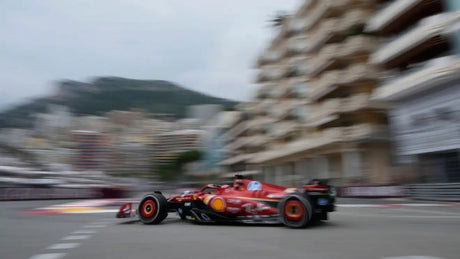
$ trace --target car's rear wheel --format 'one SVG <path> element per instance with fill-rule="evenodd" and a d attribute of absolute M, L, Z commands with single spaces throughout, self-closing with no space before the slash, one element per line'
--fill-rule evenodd
<path fill-rule="evenodd" d="M 140 220 L 145 224 L 158 224 L 162 222 L 166 218 L 168 214 L 168 207 L 166 198 L 161 194 L 157 193 L 153 193 L 145 196 L 141 201 L 138 208 L 138 212 Z"/>
<path fill-rule="evenodd" d="M 285 197 L 280 201 L 279 206 L 279 210 L 281 222 L 285 225 L 292 228 L 303 228 L 307 226 L 311 219 L 312 214 L 312 210 L 310 202 L 305 198 L 301 195 L 297 194 L 293 194 Z"/>

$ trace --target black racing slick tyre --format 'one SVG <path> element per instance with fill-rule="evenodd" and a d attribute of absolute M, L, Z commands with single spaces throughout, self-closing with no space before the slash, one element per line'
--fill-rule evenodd
<path fill-rule="evenodd" d="M 138 210 L 139 217 L 142 223 L 147 224 L 158 224 L 162 222 L 166 218 L 168 214 L 168 204 L 166 198 L 161 194 L 157 193 L 153 193 L 145 196 L 141 201 L 139 205 Z"/>
<path fill-rule="evenodd" d="M 285 226 L 293 228 L 305 228 L 309 223 L 311 219 L 312 215 L 312 208 L 310 203 L 308 199 L 304 197 L 300 194 L 291 194 L 284 197 L 280 202 L 278 207 L 281 221 Z"/>

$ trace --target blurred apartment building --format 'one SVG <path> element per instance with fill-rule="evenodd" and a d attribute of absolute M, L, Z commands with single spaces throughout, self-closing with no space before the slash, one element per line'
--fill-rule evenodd
<path fill-rule="evenodd" d="M 173 128 L 174 123 L 156 119 L 151 119 L 147 115 L 140 111 L 112 111 L 102 116 L 85 116 L 75 117 L 72 126 L 66 129 L 72 134 L 68 145 L 72 151 L 69 155 L 71 161 L 76 170 L 84 171 L 87 170 L 99 170 L 112 173 L 121 174 L 148 174 L 152 168 L 153 144 L 156 136 Z"/>
<path fill-rule="evenodd" d="M 180 154 L 187 151 L 198 150 L 203 154 L 202 160 L 187 164 L 185 172 L 189 175 L 198 176 L 205 176 L 214 175 L 220 172 L 220 162 L 222 154 L 222 135 L 221 130 L 227 117 L 225 112 L 221 112 L 223 106 L 212 104 L 205 104 L 201 105 L 187 106 L 187 118 L 182 119 L 175 122 L 171 131 L 159 134 L 155 137 L 154 150 L 154 157 L 153 161 L 155 170 L 158 171 L 162 166 L 173 163 Z"/>
<path fill-rule="evenodd" d="M 257 78 L 259 86 L 256 99 L 243 108 L 241 117 L 227 133 L 229 141 L 228 148 L 231 155 L 221 163 L 234 171 L 252 172 L 256 171 L 260 173 L 257 177 L 269 182 L 288 185 L 314 178 L 323 178 L 334 179 L 336 184 L 363 183 L 385 183 L 390 181 L 390 150 L 386 111 L 386 106 L 382 103 L 371 99 L 381 76 L 376 66 L 369 62 L 369 56 L 379 48 L 380 40 L 364 31 L 367 22 L 374 16 L 380 5 L 380 1 L 344 0 L 310 0 L 303 3 L 293 16 L 288 17 L 257 63 L 260 72 Z"/>
<path fill-rule="evenodd" d="M 76 170 L 83 171 L 101 170 L 106 171 L 110 157 L 110 139 L 107 134 L 94 131 L 74 130 L 76 131 L 72 131 L 73 138 L 75 142 L 75 151 L 76 149 L 73 165 Z"/>
<path fill-rule="evenodd" d="M 174 123 L 162 120 L 149 118 L 147 115 L 139 111 L 112 111 L 107 114 L 108 121 L 110 126 L 108 132 L 111 136 L 111 141 L 112 145 L 111 154 L 110 171 L 119 174 L 128 174 L 145 175 L 152 171 L 154 151 L 153 145 L 157 136 L 172 129 Z"/>
<path fill-rule="evenodd" d="M 370 63 L 377 65 L 386 71 L 386 78 L 382 81 L 380 86 L 374 95 L 375 99 L 392 102 L 394 106 L 390 114 L 392 130 L 396 146 L 395 155 L 400 162 L 415 163 L 419 164 L 421 177 L 428 182 L 460 181 L 460 51 L 460 0 L 397 0 L 388 2 L 369 21 L 365 30 L 385 38 L 385 43 L 371 55 Z"/>
<path fill-rule="evenodd" d="M 201 138 L 203 134 L 203 130 L 193 129 L 187 129 L 183 130 L 178 130 L 167 132 L 162 133 L 158 135 L 155 139 L 153 146 L 154 153 L 153 154 L 153 166 L 158 170 L 162 166 L 170 164 L 174 162 L 178 158 L 180 154 L 186 151 L 195 150 L 201 150 L 202 146 Z"/>
<path fill-rule="evenodd" d="M 224 172 L 220 163 L 226 156 L 227 149 L 224 147 L 226 142 L 226 138 L 225 134 L 229 129 L 235 119 L 237 119 L 240 113 L 236 111 L 225 111 L 217 114 L 210 119 L 208 121 L 207 125 L 203 126 L 202 129 L 204 132 L 202 139 L 203 147 L 202 149 L 203 153 L 203 157 L 201 163 L 201 169 L 199 173 L 201 175 L 216 175 Z"/>

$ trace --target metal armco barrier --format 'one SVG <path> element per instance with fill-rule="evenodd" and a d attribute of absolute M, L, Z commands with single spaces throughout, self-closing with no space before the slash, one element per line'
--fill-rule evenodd
<path fill-rule="evenodd" d="M 337 193 L 338 197 L 351 198 L 390 198 L 405 197 L 409 195 L 407 188 L 405 186 L 393 185 L 381 185 L 377 186 L 355 186 L 337 187 Z"/>
<path fill-rule="evenodd" d="M 415 199 L 426 200 L 452 201 L 460 201 L 460 183 L 434 183 L 430 184 L 416 184 L 408 185 L 408 188 L 411 198 Z"/>

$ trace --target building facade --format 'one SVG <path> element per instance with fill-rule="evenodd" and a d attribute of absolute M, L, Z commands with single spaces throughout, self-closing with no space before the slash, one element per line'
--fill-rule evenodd
<path fill-rule="evenodd" d="M 400 162 L 415 163 L 419 165 L 419 180 L 427 182 L 443 182 L 460 181 L 460 61 L 459 56 L 460 2 L 453 0 L 412 0 L 408 1 L 396 0 L 388 3 L 385 8 L 381 8 L 368 24 L 367 30 L 389 40 L 372 54 L 370 61 L 385 70 L 387 78 L 381 81 L 381 85 L 374 95 L 374 99 L 392 102 L 394 107 L 391 111 L 391 127 L 396 146 L 395 155 Z"/>
<path fill-rule="evenodd" d="M 202 150 L 202 142 L 201 140 L 203 132 L 202 130 L 194 130 L 190 129 L 188 130 L 179 130 L 168 132 L 163 133 L 156 136 L 153 146 L 154 153 L 153 158 L 154 167 L 158 169 L 159 167 L 173 163 L 180 154 L 186 151 L 195 150 Z"/>
<path fill-rule="evenodd" d="M 75 155 L 73 165 L 76 170 L 83 171 L 104 171 L 109 167 L 109 163 L 111 155 L 110 144 L 110 138 L 107 134 L 94 131 L 73 130 L 72 132 L 73 138 L 75 142 Z"/>
<path fill-rule="evenodd" d="M 379 5 L 378 1 L 343 0 L 304 1 L 295 14 L 288 18 L 259 59 L 257 65 L 260 71 L 256 81 L 259 85 L 256 98 L 253 103 L 245 112 L 246 118 L 241 120 L 230 132 L 233 138 L 228 145 L 236 156 L 225 161 L 231 169 L 243 161 L 245 170 L 259 170 L 257 177 L 266 181 L 281 184 L 292 185 L 314 178 L 334 179 L 335 184 L 384 183 L 392 181 L 390 170 L 390 149 L 386 111 L 387 107 L 384 103 L 371 99 L 380 77 L 379 69 L 369 62 L 369 57 L 378 47 L 380 43 L 378 38 L 365 32 L 364 29 L 368 21 L 378 9 Z"/>
<path fill-rule="evenodd" d="M 239 117 L 239 112 L 233 111 L 224 111 L 226 112 L 221 112 L 213 117 L 206 126 L 202 127 L 204 131 L 203 140 L 203 153 L 202 169 L 203 173 L 214 174 L 218 174 L 222 172 L 222 167 L 221 163 L 226 155 L 227 149 L 224 148 L 226 141 L 225 133 L 228 131 L 229 127 L 233 122 L 238 115 Z"/>

